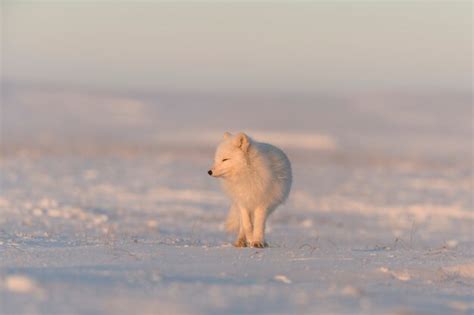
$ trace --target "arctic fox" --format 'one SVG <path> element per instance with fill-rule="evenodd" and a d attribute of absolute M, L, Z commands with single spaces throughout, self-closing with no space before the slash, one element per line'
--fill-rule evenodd
<path fill-rule="evenodd" d="M 261 248 L 265 246 L 264 234 L 266 219 L 278 206 L 287 199 L 291 188 L 292 180 L 292 174 L 290 161 L 282 150 L 272 145 L 255 141 L 242 132 L 235 135 L 226 132 L 222 141 L 217 148 L 212 169 L 208 171 L 209 175 L 222 179 L 223 189 L 230 198 L 232 203 L 226 223 L 226 229 L 230 232 L 238 232 L 238 236 L 233 246 L 244 247 L 248 246 Z"/>

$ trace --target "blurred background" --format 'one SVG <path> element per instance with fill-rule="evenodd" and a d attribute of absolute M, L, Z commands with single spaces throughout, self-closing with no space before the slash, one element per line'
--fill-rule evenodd
<path fill-rule="evenodd" d="M 111 147 L 156 149 L 161 144 L 192 146 L 214 145 L 224 130 L 244 130 L 265 136 L 269 132 L 285 134 L 301 145 L 316 148 L 340 147 L 358 150 L 381 150 L 392 153 L 469 154 L 472 128 L 472 14 L 470 1 L 410 1 L 218 2 L 53 1 L 2 1 L 2 142 L 4 151 L 38 147 L 97 150 Z"/>

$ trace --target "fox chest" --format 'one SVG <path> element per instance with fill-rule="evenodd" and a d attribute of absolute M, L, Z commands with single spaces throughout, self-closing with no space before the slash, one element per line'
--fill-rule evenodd
<path fill-rule="evenodd" d="M 265 199 L 265 192 L 267 189 L 266 185 L 256 178 L 241 178 L 241 179 L 228 182 L 223 185 L 227 193 L 234 202 L 242 206 L 252 208 L 257 206 L 263 203 Z"/>

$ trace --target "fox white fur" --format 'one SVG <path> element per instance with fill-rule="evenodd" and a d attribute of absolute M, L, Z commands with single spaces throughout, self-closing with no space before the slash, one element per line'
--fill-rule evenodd
<path fill-rule="evenodd" d="M 211 176 L 220 178 L 225 192 L 231 199 L 232 203 L 225 226 L 229 232 L 239 232 L 234 245 L 238 247 L 264 247 L 266 243 L 264 237 L 266 219 L 277 207 L 287 199 L 292 185 L 292 173 L 290 161 L 282 150 L 272 145 L 255 141 L 242 132 L 235 135 L 226 132 L 222 141 L 217 148 L 212 168 L 208 172 Z"/>

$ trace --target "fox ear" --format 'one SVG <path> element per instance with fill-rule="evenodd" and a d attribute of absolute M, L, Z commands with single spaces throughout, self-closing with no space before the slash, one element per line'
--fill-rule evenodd
<path fill-rule="evenodd" d="M 223 136 L 223 140 L 227 140 L 228 139 L 233 136 L 232 135 L 232 134 L 228 132 L 225 132 Z"/>
<path fill-rule="evenodd" d="M 250 140 L 246 134 L 241 132 L 235 136 L 234 143 L 236 146 L 242 149 L 242 151 L 247 152 L 250 145 Z"/>

